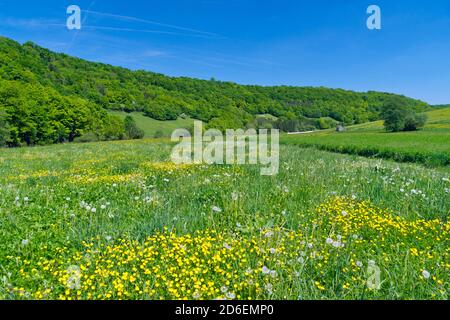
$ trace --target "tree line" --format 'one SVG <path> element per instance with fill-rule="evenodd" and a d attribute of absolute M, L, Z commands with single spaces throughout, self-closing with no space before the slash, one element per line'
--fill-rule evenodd
<path fill-rule="evenodd" d="M 152 118 L 159 120 L 173 120 L 184 115 L 200 120 L 215 128 L 240 128 L 258 125 L 256 115 L 266 114 L 278 117 L 278 123 L 269 125 L 277 126 L 287 131 L 329 127 L 335 123 L 356 124 L 380 119 L 383 105 L 394 96 L 416 113 L 430 108 L 426 103 L 406 97 L 377 92 L 361 93 L 339 89 L 282 86 L 266 87 L 211 80 L 202 80 L 183 77 L 176 78 L 146 71 L 132 71 L 124 68 L 98 63 L 90 62 L 63 54 L 55 53 L 30 42 L 22 45 L 12 40 L 0 36 L 0 131 L 11 146 L 26 144 L 31 145 L 73 141 L 90 132 L 102 140 L 123 138 L 125 124 L 118 118 L 108 114 L 106 110 L 139 111 Z"/>

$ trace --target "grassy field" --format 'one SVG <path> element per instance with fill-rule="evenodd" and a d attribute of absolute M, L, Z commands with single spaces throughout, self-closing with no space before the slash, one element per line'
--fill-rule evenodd
<path fill-rule="evenodd" d="M 141 112 L 137 112 L 129 113 L 117 111 L 110 111 L 110 113 L 118 116 L 124 119 L 127 115 L 131 115 L 135 120 L 139 128 L 145 131 L 145 137 L 149 138 L 153 138 L 158 131 L 162 132 L 165 137 L 170 137 L 172 133 L 175 129 L 184 128 L 190 128 L 193 124 L 193 119 L 180 119 L 172 121 L 161 121 L 157 120 L 147 117 Z"/>
<path fill-rule="evenodd" d="M 143 140 L 2 150 L 0 158 L 0 299 L 353 299 L 449 299 L 450 281 L 449 175 L 445 172 L 416 165 L 332 153 L 283 144 L 280 153 L 280 173 L 274 177 L 261 176 L 258 166 L 240 166 L 174 165 L 168 159 L 172 147 L 167 141 Z"/>
<path fill-rule="evenodd" d="M 381 121 L 349 127 L 347 132 L 339 133 L 330 130 L 309 134 L 289 136 L 283 137 L 282 142 L 288 144 L 292 144 L 340 153 L 355 154 L 363 156 L 385 158 L 403 162 L 415 162 L 424 164 L 430 166 L 450 166 L 450 109 L 440 109 L 427 113 L 429 119 L 426 127 L 422 130 L 415 132 L 388 133 L 383 130 L 383 124 Z"/>
<path fill-rule="evenodd" d="M 432 111 L 426 113 L 428 120 L 424 131 L 436 131 L 434 130 L 442 131 L 446 131 L 450 130 L 450 108 L 442 108 L 444 109 L 439 109 Z M 357 131 L 383 131 L 384 127 L 382 121 L 378 121 L 374 122 L 368 123 L 352 126 L 348 128 L 351 132 Z"/>

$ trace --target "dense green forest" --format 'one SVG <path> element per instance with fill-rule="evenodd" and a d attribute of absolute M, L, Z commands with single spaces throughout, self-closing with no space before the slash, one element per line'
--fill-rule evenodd
<path fill-rule="evenodd" d="M 176 78 L 146 71 L 132 71 L 124 68 L 86 61 L 63 54 L 55 53 L 29 42 L 22 45 L 9 39 L 0 36 L 0 144 L 12 146 L 54 143 L 73 140 L 85 134 L 94 132 L 101 139 L 120 139 L 123 135 L 123 121 L 117 117 L 109 115 L 106 110 L 141 111 L 146 115 L 158 120 L 173 120 L 182 115 L 201 120 L 216 128 L 238 128 L 265 125 L 256 115 L 266 114 L 277 117 L 268 124 L 287 131 L 292 131 L 328 127 L 340 122 L 347 124 L 356 124 L 379 119 L 382 107 L 394 94 L 375 92 L 361 93 L 339 89 L 280 86 L 268 87 L 243 85 L 227 82 L 201 80 L 182 77 Z M 417 111 L 423 111 L 431 107 L 427 103 L 402 96 L 398 96 L 404 104 Z"/>

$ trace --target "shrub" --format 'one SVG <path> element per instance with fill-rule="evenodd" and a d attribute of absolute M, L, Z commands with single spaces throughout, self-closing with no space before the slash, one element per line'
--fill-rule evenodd
<path fill-rule="evenodd" d="M 102 140 L 121 140 L 125 138 L 125 133 L 124 122 L 120 117 L 112 115 L 108 115 L 107 120 L 103 127 L 103 130 L 101 130 L 102 136 Z"/>
<path fill-rule="evenodd" d="M 10 139 L 10 131 L 9 124 L 6 119 L 6 113 L 2 111 L 0 111 L 0 147 L 2 147 L 6 146 Z"/>
<path fill-rule="evenodd" d="M 393 97 L 384 104 L 381 116 L 384 121 L 385 130 L 394 132 L 405 131 L 414 131 L 424 126 L 427 119 L 426 115 L 416 114 L 414 110 L 404 103 L 405 102 L 397 97 Z"/>
<path fill-rule="evenodd" d="M 128 138 L 131 139 L 142 139 L 145 135 L 144 131 L 137 126 L 135 121 L 131 116 L 127 116 L 124 120 L 124 124 L 125 132 Z"/>
<path fill-rule="evenodd" d="M 424 114 L 410 114 L 405 120 L 405 126 L 403 130 L 404 131 L 414 131 L 422 127 L 426 124 L 427 118 L 428 117 Z"/>
<path fill-rule="evenodd" d="M 89 133 L 86 133 L 81 136 L 74 139 L 74 142 L 81 143 L 96 142 L 100 140 L 96 133 L 92 132 L 87 132 Z"/>

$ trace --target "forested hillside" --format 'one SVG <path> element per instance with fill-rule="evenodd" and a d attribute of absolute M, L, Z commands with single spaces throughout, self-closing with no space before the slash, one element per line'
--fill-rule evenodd
<path fill-rule="evenodd" d="M 0 37 L 0 133 L 0 144 L 16 145 L 25 144 L 51 143 L 69 141 L 87 132 L 95 132 L 105 139 L 113 139 L 120 135 L 115 128 L 122 126 L 120 118 L 109 115 L 105 110 L 142 111 L 146 115 L 158 120 L 173 120 L 184 114 L 190 117 L 204 121 L 217 128 L 234 128 L 255 125 L 255 114 L 268 114 L 278 117 L 278 123 L 291 130 L 327 126 L 335 121 L 347 124 L 356 124 L 379 119 L 379 112 L 384 103 L 393 95 L 385 93 L 374 92 L 360 93 L 338 89 L 281 86 L 275 87 L 247 86 L 226 82 L 200 80 L 188 78 L 174 78 L 146 71 L 135 71 L 103 64 L 90 62 L 62 54 L 55 53 L 31 43 L 20 44 L 7 38 Z M 431 107 L 420 101 L 400 96 L 402 102 L 419 112 Z"/>

